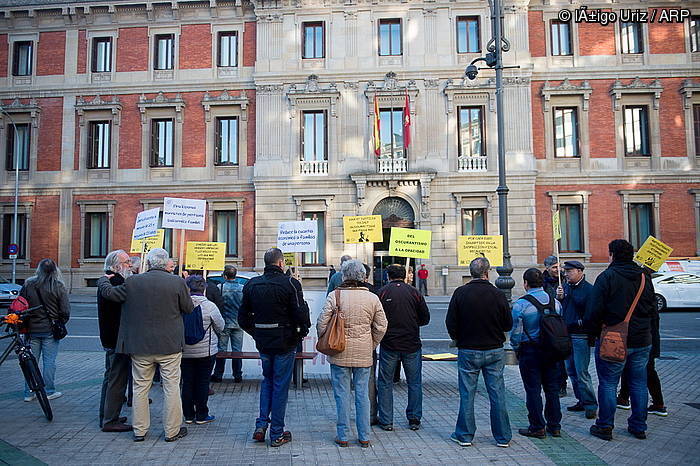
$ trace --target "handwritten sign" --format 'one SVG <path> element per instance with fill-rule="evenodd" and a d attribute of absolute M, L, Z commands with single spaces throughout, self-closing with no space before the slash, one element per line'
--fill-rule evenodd
<path fill-rule="evenodd" d="M 223 270 L 225 263 L 225 255 L 226 243 L 222 242 L 187 242 L 186 253 L 185 268 L 191 270 Z"/>
<path fill-rule="evenodd" d="M 635 255 L 634 260 L 640 264 L 649 268 L 657 272 L 661 266 L 669 256 L 674 249 L 652 236 L 648 236 L 645 242 Z"/>
<path fill-rule="evenodd" d="M 162 227 L 187 230 L 193 230 L 204 231 L 205 223 L 206 200 L 175 198 L 164 197 L 164 204 Z"/>
<path fill-rule="evenodd" d="M 381 215 L 371 215 L 367 216 L 343 216 L 344 243 L 348 244 L 370 242 L 383 242 L 382 222 Z"/>
<path fill-rule="evenodd" d="M 148 253 L 151 249 L 158 248 L 162 248 L 164 243 L 164 237 L 165 229 L 157 229 L 156 235 L 148 237 L 141 239 L 132 239 L 131 243 L 130 252 L 133 253 Z"/>
<path fill-rule="evenodd" d="M 432 231 L 392 227 L 390 239 L 390 255 L 399 257 L 420 258 L 429 258 L 430 254 L 431 241 Z"/>
<path fill-rule="evenodd" d="M 492 267 L 498 267 L 503 265 L 503 237 L 500 235 L 471 235 L 469 236 L 458 236 L 458 262 L 460 266 L 469 266 L 472 260 L 478 257 L 486 257 Z"/>
<path fill-rule="evenodd" d="M 132 238 L 137 240 L 156 235 L 156 231 L 158 227 L 160 208 L 159 207 L 147 210 L 138 213 L 136 220 Z"/>
<path fill-rule="evenodd" d="M 317 252 L 317 238 L 318 224 L 317 220 L 308 220 L 304 221 L 280 222 L 278 230 L 277 242 L 278 248 L 285 252 Z"/>

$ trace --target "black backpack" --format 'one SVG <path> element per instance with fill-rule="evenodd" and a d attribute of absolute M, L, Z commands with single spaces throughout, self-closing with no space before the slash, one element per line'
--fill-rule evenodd
<path fill-rule="evenodd" d="M 552 298 L 547 305 L 543 304 L 533 296 L 528 294 L 519 298 L 527 301 L 537 308 L 540 319 L 540 329 L 539 333 L 540 337 L 539 345 L 551 361 L 559 361 L 567 359 L 572 354 L 572 344 L 566 323 L 563 317 L 556 313 L 556 308 Z M 531 339 L 524 327 L 523 328 L 527 336 Z"/>
<path fill-rule="evenodd" d="M 194 308 L 192 312 L 187 314 L 183 314 L 183 317 L 185 340 L 186 345 L 193 345 L 200 342 L 204 338 L 206 331 L 203 326 L 203 318 L 201 308 L 199 305 Z"/>

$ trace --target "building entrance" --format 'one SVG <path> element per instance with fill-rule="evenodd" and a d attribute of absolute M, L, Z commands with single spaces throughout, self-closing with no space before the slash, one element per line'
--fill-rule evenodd
<path fill-rule="evenodd" d="M 382 286 L 388 281 L 385 270 L 387 266 L 396 263 L 406 264 L 406 259 L 389 255 L 389 246 L 391 227 L 414 228 L 415 212 L 409 203 L 404 199 L 397 197 L 388 197 L 381 200 L 375 207 L 373 211 L 373 215 L 382 215 L 383 242 L 379 243 L 374 243 L 373 264 L 373 276 L 375 286 Z"/>

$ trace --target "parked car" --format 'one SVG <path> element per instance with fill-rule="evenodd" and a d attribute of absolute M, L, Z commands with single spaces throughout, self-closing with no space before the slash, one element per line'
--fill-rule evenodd
<path fill-rule="evenodd" d="M 243 286 L 249 280 L 254 277 L 261 275 L 256 272 L 239 271 L 236 276 L 235 281 Z M 223 283 L 225 280 L 222 276 L 222 271 L 214 271 L 207 274 L 207 281 L 217 284 Z"/>
<path fill-rule="evenodd" d="M 0 277 L 0 307 L 8 307 L 19 295 L 21 289 L 20 285 L 13 284 L 9 281 L 1 276 Z"/>
<path fill-rule="evenodd" d="M 696 258 L 681 258 L 677 259 L 670 259 L 663 263 L 657 272 L 687 272 L 696 274 L 700 274 L 700 261 Z"/>
<path fill-rule="evenodd" d="M 652 281 L 654 286 L 658 311 L 662 311 L 668 308 L 685 308 L 700 307 L 700 274 L 684 272 L 660 272 L 652 274 Z"/>

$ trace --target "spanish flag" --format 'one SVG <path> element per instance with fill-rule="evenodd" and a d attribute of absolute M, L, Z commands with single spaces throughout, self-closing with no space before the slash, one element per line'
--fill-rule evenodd
<path fill-rule="evenodd" d="M 380 119 L 378 101 L 375 93 L 374 100 L 374 124 L 373 128 L 374 146 L 374 152 L 377 157 L 379 157 L 381 152 L 380 127 Z"/>
<path fill-rule="evenodd" d="M 409 97 L 406 89 L 405 98 L 405 103 L 403 111 L 403 143 L 404 149 L 407 149 L 410 143 L 411 139 L 410 126 L 411 128 L 410 106 Z"/>

